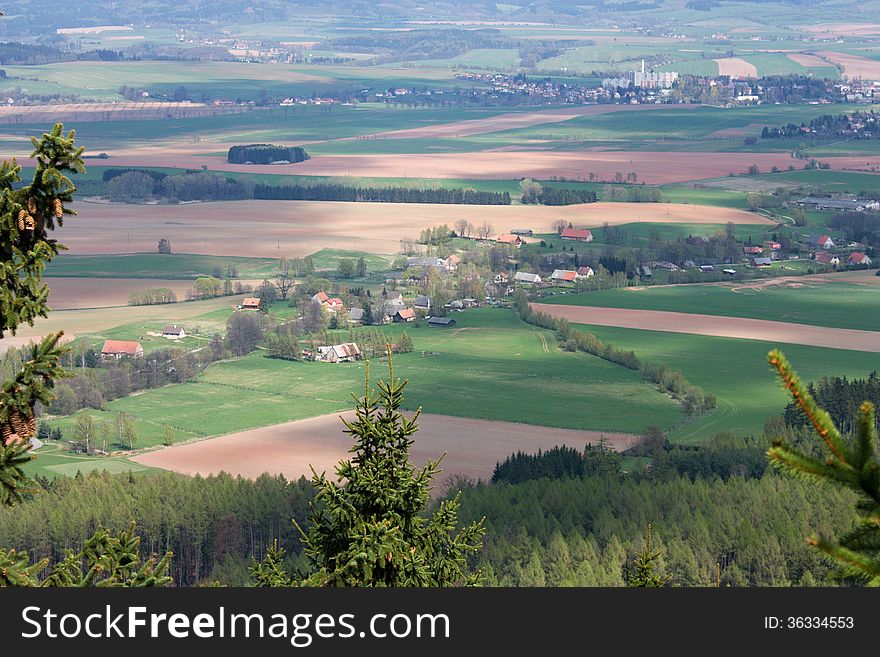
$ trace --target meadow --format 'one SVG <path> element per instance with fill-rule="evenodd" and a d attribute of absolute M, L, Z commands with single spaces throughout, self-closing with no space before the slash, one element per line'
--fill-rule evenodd
<path fill-rule="evenodd" d="M 415 351 L 394 356 L 395 375 L 409 380 L 405 408 L 434 414 L 514 422 L 561 428 L 639 433 L 649 423 L 671 428 L 683 417 L 679 406 L 668 397 L 655 391 L 634 372 L 583 353 L 568 353 L 557 350 L 555 334 L 519 322 L 508 309 L 480 309 L 454 315 L 459 325 L 451 330 L 409 326 L 405 328 L 413 338 Z M 173 428 L 176 441 L 207 437 L 343 411 L 354 405 L 350 394 L 363 390 L 365 363 L 331 364 L 270 359 L 259 351 L 245 357 L 211 364 L 194 382 L 163 387 L 110 402 L 105 410 L 80 410 L 100 419 L 112 420 L 119 411 L 133 414 L 138 432 L 138 448 L 160 445 L 166 424 Z M 76 415 L 51 421 L 71 437 Z M 391 340 L 404 329 L 395 324 L 382 329 Z M 373 378 L 386 376 L 384 365 L 378 361 L 371 369 Z M 347 331 L 335 332 L 339 341 L 347 339 Z M 630 412 L 635 403 L 643 409 L 637 416 Z"/>
<path fill-rule="evenodd" d="M 874 331 L 880 324 L 880 285 L 840 282 L 825 276 L 811 276 L 795 282 L 761 286 L 707 285 L 651 286 L 645 288 L 608 290 L 548 298 L 547 303 L 573 305 L 681 312 L 769 320 L 828 327 Z M 869 270 L 868 277 L 875 273 Z"/>
<path fill-rule="evenodd" d="M 671 441 L 697 445 L 715 433 L 731 431 L 739 435 L 755 435 L 761 432 L 766 419 L 781 414 L 789 398 L 777 382 L 766 361 L 767 352 L 780 345 L 761 341 L 723 338 L 609 327 L 578 325 L 581 329 L 590 332 L 620 348 L 631 349 L 643 360 L 665 364 L 669 369 L 682 371 L 688 380 L 717 397 L 719 407 L 717 411 L 676 427 L 670 434 Z M 880 369 L 880 357 L 862 352 L 784 344 L 783 350 L 804 380 L 813 382 L 824 376 L 866 377 L 871 371 Z M 629 411 L 641 414 L 639 406 Z"/>

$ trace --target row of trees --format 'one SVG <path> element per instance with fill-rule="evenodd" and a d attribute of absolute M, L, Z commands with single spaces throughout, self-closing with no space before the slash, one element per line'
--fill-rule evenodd
<path fill-rule="evenodd" d="M 248 181 L 243 181 L 216 174 L 197 172 L 178 175 L 165 175 L 158 177 L 144 170 L 132 170 L 113 176 L 105 184 L 105 194 L 112 202 L 131 203 L 141 203 L 158 198 L 171 202 L 236 200 L 253 198 L 253 185 Z"/>
<path fill-rule="evenodd" d="M 591 190 L 565 187 L 553 187 L 542 184 L 530 178 L 526 178 L 520 182 L 520 188 L 522 192 L 522 204 L 540 204 L 556 206 L 597 202 L 597 196 L 595 192 Z"/>
<path fill-rule="evenodd" d="M 401 203 L 454 204 L 483 205 L 510 205 L 511 201 L 508 191 L 503 193 L 461 188 L 367 187 L 330 183 L 315 184 L 270 185 L 261 183 L 253 186 L 253 198 L 269 200 L 298 200 Z"/>
<path fill-rule="evenodd" d="M 604 342 L 592 333 L 575 330 L 566 319 L 557 319 L 546 313 L 533 310 L 529 304 L 526 294 L 521 290 L 517 290 L 513 306 L 516 313 L 525 322 L 553 330 L 558 331 L 560 339 L 559 347 L 569 351 L 583 351 L 632 370 L 640 371 L 646 379 L 656 384 L 659 390 L 668 394 L 674 399 L 680 402 L 684 411 L 689 415 L 694 415 L 715 409 L 718 404 L 714 395 L 705 393 L 700 387 L 690 383 L 680 371 L 669 370 L 665 365 L 641 361 L 632 350 L 620 349 L 609 343 Z"/>
<path fill-rule="evenodd" d="M 169 288 L 152 288 L 140 291 L 132 292 L 129 296 L 128 305 L 136 306 L 147 305 L 157 305 L 177 302 L 177 297 L 175 292 Z"/>

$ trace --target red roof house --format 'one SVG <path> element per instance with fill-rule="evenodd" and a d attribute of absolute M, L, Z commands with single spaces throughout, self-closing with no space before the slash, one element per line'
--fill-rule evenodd
<path fill-rule="evenodd" d="M 561 234 L 561 239 L 580 241 L 585 242 L 589 242 L 593 241 L 593 237 L 591 231 L 588 229 L 565 228 Z"/>
<path fill-rule="evenodd" d="M 136 341 L 110 340 L 106 340 L 101 351 L 102 358 L 111 358 L 120 359 L 124 357 L 138 358 L 144 356 L 144 351 L 140 343 Z"/>
<path fill-rule="evenodd" d="M 259 309 L 260 305 L 260 299 L 256 297 L 246 297 L 242 300 L 241 308 L 246 309 Z"/>

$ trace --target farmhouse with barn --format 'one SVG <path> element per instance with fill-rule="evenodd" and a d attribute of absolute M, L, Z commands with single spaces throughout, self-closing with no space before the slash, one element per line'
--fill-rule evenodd
<path fill-rule="evenodd" d="M 518 235 L 512 234 L 501 234 L 496 239 L 496 244 L 500 244 L 513 246 L 517 248 L 521 246 L 523 242 L 522 238 Z"/>

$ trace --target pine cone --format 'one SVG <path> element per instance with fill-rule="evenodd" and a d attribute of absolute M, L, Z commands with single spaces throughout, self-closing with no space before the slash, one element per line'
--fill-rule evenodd
<path fill-rule="evenodd" d="M 12 436 L 17 436 L 11 425 L 7 423 L 2 425 L 2 429 L 0 429 L 0 433 L 2 433 L 2 441 L 4 445 L 12 441 Z"/>
<path fill-rule="evenodd" d="M 8 422 L 12 431 L 21 439 L 27 440 L 36 434 L 36 416 L 27 417 L 17 410 L 13 410 L 10 414 Z"/>
<path fill-rule="evenodd" d="M 59 219 L 63 216 L 63 206 L 61 200 L 56 197 L 53 201 L 53 205 L 55 217 Z"/>
<path fill-rule="evenodd" d="M 18 214 L 18 230 L 21 231 L 25 230 L 25 219 L 28 215 L 26 211 L 22 209 Z"/>
<path fill-rule="evenodd" d="M 35 197 L 28 197 L 28 212 L 31 214 L 35 214 L 37 211 L 37 203 Z"/>
<path fill-rule="evenodd" d="M 25 229 L 29 231 L 33 231 L 36 227 L 36 223 L 34 217 L 28 214 L 24 220 Z"/>

